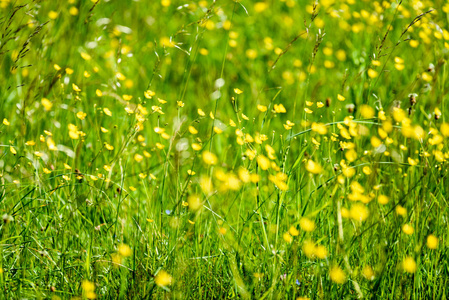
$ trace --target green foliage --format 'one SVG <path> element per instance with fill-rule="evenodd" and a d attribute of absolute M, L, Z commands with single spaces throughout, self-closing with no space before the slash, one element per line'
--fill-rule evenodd
<path fill-rule="evenodd" d="M 4 217 L 0 229 L 0 298 L 76 299 L 223 298 L 265 299 L 368 298 L 442 299 L 448 295 L 448 196 L 449 124 L 448 105 L 449 5 L 444 1 L 319 1 L 315 3 L 299 0 L 263 1 L 80 1 L 0 0 L 0 137 L 0 214 Z"/>

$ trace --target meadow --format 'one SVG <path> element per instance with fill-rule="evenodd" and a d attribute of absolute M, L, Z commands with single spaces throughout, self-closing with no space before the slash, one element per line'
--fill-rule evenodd
<path fill-rule="evenodd" d="M 214 0 L 67 0 L 0 0 L 0 285 L 0 299 L 440 299 L 449 296 L 449 140 L 449 3 L 443 0 L 370 1 L 364 0 Z"/>

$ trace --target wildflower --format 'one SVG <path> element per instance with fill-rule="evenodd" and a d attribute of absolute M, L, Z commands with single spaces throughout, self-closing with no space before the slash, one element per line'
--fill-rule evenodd
<path fill-rule="evenodd" d="M 78 15 L 79 11 L 77 7 L 73 6 L 71 6 L 69 10 L 70 15 L 74 16 Z"/>
<path fill-rule="evenodd" d="M 165 287 L 172 284 L 172 276 L 169 275 L 166 271 L 162 270 L 160 270 L 157 274 L 154 280 L 157 285 L 161 287 Z"/>
<path fill-rule="evenodd" d="M 265 112 L 267 110 L 267 106 L 261 105 L 257 105 L 257 109 L 261 112 Z"/>
<path fill-rule="evenodd" d="M 304 218 L 301 218 L 299 223 L 302 230 L 303 230 L 307 232 L 312 232 L 315 228 L 315 222 L 306 217 L 302 217 Z"/>
<path fill-rule="evenodd" d="M 448 137 L 449 137 L 449 123 L 442 123 L 440 127 L 440 131 L 443 136 Z"/>
<path fill-rule="evenodd" d="M 332 281 L 338 284 L 342 284 L 346 282 L 346 275 L 342 269 L 339 266 L 335 266 L 331 268 L 330 273 L 330 277 Z"/>
<path fill-rule="evenodd" d="M 140 162 L 143 160 L 143 156 L 139 154 L 136 153 L 134 156 L 134 160 L 139 163 Z"/>
<path fill-rule="evenodd" d="M 371 106 L 364 104 L 365 105 L 361 105 L 360 110 L 362 117 L 368 119 L 373 118 L 375 114 L 375 112 L 373 108 Z"/>
<path fill-rule="evenodd" d="M 352 206 L 351 205 L 350 213 L 350 217 L 356 221 L 360 221 L 359 222 L 366 220 L 369 215 L 369 211 L 367 207 L 364 205 L 360 203 L 357 203 Z"/>
<path fill-rule="evenodd" d="M 313 122 L 311 126 L 312 131 L 314 131 L 322 135 L 323 135 L 327 134 L 327 127 L 323 123 L 319 123 Z"/>
<path fill-rule="evenodd" d="M 438 247 L 439 242 L 437 237 L 432 234 L 430 234 L 427 238 L 427 247 L 430 249 L 437 249 Z"/>
<path fill-rule="evenodd" d="M 407 209 L 400 205 L 398 205 L 395 210 L 398 215 L 405 216 L 407 213 Z"/>
<path fill-rule="evenodd" d="M 413 159 L 410 157 L 408 157 L 408 163 L 412 166 L 414 166 L 418 164 L 419 160 L 417 159 Z"/>
<path fill-rule="evenodd" d="M 116 78 L 121 81 L 125 80 L 126 79 L 125 75 L 121 74 L 123 73 L 117 72 L 116 74 Z"/>
<path fill-rule="evenodd" d="M 80 111 L 76 114 L 77 118 L 79 118 L 80 120 L 84 120 L 87 115 L 87 114 L 81 111 Z"/>
<path fill-rule="evenodd" d="M 244 92 L 238 88 L 234 88 L 234 92 L 238 95 L 242 94 Z"/>
<path fill-rule="evenodd" d="M 368 76 L 371 78 L 376 78 L 378 76 L 378 72 L 372 69 L 368 69 Z"/>
<path fill-rule="evenodd" d="M 404 224 L 402 228 L 402 230 L 405 234 L 410 235 L 414 233 L 414 231 L 413 227 L 409 224 Z"/>
<path fill-rule="evenodd" d="M 375 276 L 374 269 L 373 271 L 372 267 L 367 265 L 367 266 L 364 267 L 362 271 L 362 275 L 368 280 L 374 280 Z"/>
<path fill-rule="evenodd" d="M 188 205 L 191 210 L 195 211 L 201 208 L 202 204 L 199 196 L 197 195 L 190 195 L 187 200 Z"/>
<path fill-rule="evenodd" d="M 379 195 L 378 198 L 378 203 L 384 205 L 388 203 L 389 202 L 389 198 L 385 195 Z"/>
<path fill-rule="evenodd" d="M 76 84 L 72 83 L 72 87 L 75 92 L 81 92 L 81 90 Z"/>
<path fill-rule="evenodd" d="M 313 259 L 315 256 L 315 243 L 311 240 L 305 240 L 302 247 L 303 252 L 308 258 Z"/>
<path fill-rule="evenodd" d="M 95 291 L 95 287 L 94 283 L 91 282 L 87 280 L 84 280 L 82 283 L 82 289 L 84 294 L 86 298 L 91 299 L 96 299 L 96 295 L 94 291 Z"/>
<path fill-rule="evenodd" d="M 149 99 L 153 99 L 152 98 L 156 93 L 150 90 L 148 90 L 144 92 L 144 94 L 145 98 Z"/>
<path fill-rule="evenodd" d="M 267 170 L 270 166 L 270 162 L 268 158 L 263 155 L 258 155 L 257 158 L 257 162 L 259 166 L 262 170 Z"/>
<path fill-rule="evenodd" d="M 322 167 L 317 163 L 311 160 L 308 160 L 306 164 L 306 170 L 309 172 L 313 174 L 318 174 L 322 172 Z"/>
<path fill-rule="evenodd" d="M 203 161 L 207 164 L 210 165 L 215 165 L 218 161 L 217 156 L 214 154 L 208 151 L 204 151 L 202 154 Z"/>
<path fill-rule="evenodd" d="M 315 256 L 320 259 L 324 259 L 327 258 L 328 254 L 328 252 L 325 246 L 321 245 L 317 245 L 315 249 Z"/>
<path fill-rule="evenodd" d="M 408 273 L 415 273 L 417 269 L 417 266 L 415 261 L 412 257 L 408 256 L 403 260 L 402 265 L 403 269 Z"/>
<path fill-rule="evenodd" d="M 57 18 L 58 16 L 58 12 L 55 11 L 51 11 L 48 13 L 48 17 L 53 20 Z"/>
<path fill-rule="evenodd" d="M 104 109 L 103 107 L 103 112 L 108 116 L 112 116 L 112 112 L 106 107 Z"/>
<path fill-rule="evenodd" d="M 299 232 L 296 227 L 292 226 L 291 226 L 289 230 L 289 234 L 293 236 L 298 236 L 299 234 Z"/>
<path fill-rule="evenodd" d="M 287 232 L 283 234 L 283 238 L 285 242 L 290 243 L 293 241 L 293 237 Z"/>
<path fill-rule="evenodd" d="M 286 113 L 286 110 L 284 106 L 282 105 L 284 104 L 274 104 L 274 111 L 277 113 Z"/>
<path fill-rule="evenodd" d="M 88 53 L 82 52 L 80 54 L 83 59 L 86 60 L 91 60 L 92 58 Z"/>
<path fill-rule="evenodd" d="M 118 252 L 121 256 L 126 257 L 128 257 L 132 255 L 132 251 L 131 249 L 128 245 L 124 244 L 120 244 L 118 247 Z"/>
<path fill-rule="evenodd" d="M 312 114 L 313 112 L 313 111 L 306 107 L 305 109 L 304 107 L 304 111 L 309 114 Z"/>
<path fill-rule="evenodd" d="M 53 103 L 49 100 L 46 98 L 42 98 L 41 101 L 42 106 L 43 106 L 46 111 L 50 111 L 53 105 Z"/>

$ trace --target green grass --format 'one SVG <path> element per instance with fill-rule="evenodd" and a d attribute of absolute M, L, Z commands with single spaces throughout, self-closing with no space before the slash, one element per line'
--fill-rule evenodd
<path fill-rule="evenodd" d="M 351 299 L 445 299 L 449 293 L 448 232 L 449 89 L 447 61 L 449 54 L 449 5 L 444 1 L 318 1 L 239 1 L 44 1 L 0 0 L 0 10 L 0 184 L 0 299 L 9 299 L 150 299 L 154 298 L 225 299 Z"/>

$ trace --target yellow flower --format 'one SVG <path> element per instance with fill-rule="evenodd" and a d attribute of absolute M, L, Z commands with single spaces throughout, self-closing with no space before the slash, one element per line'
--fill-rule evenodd
<path fill-rule="evenodd" d="M 259 166 L 262 170 L 267 170 L 270 166 L 270 160 L 266 157 L 263 155 L 258 155 L 257 158 L 257 162 Z"/>
<path fill-rule="evenodd" d="M 162 270 L 160 270 L 157 274 L 154 280 L 157 285 L 161 287 L 164 287 L 172 284 L 173 279 L 172 278 L 166 271 Z"/>
<path fill-rule="evenodd" d="M 104 109 L 103 107 L 103 112 L 108 116 L 112 116 L 112 112 L 106 107 Z"/>
<path fill-rule="evenodd" d="M 144 92 L 144 94 L 145 98 L 149 99 L 153 99 L 152 98 L 156 93 L 150 90 L 148 90 Z"/>
<path fill-rule="evenodd" d="M 339 101 L 344 101 L 345 99 L 345 97 L 340 94 L 339 95 L 338 93 L 337 98 Z"/>
<path fill-rule="evenodd" d="M 81 92 L 81 90 L 76 84 L 72 83 L 72 87 L 75 92 Z"/>
<path fill-rule="evenodd" d="M 117 73 L 116 74 L 116 78 L 121 81 L 125 80 L 126 78 L 126 76 L 119 72 Z"/>
<path fill-rule="evenodd" d="M 115 148 L 114 147 L 106 142 L 104 145 L 107 150 L 111 151 Z"/>
<path fill-rule="evenodd" d="M 118 252 L 121 256 L 126 257 L 128 257 L 132 255 L 132 251 L 131 249 L 128 245 L 124 244 L 120 244 L 118 247 Z"/>
<path fill-rule="evenodd" d="M 14 155 L 18 154 L 17 153 L 16 149 L 12 146 L 10 146 L 10 149 L 9 147 L 11 153 Z"/>
<path fill-rule="evenodd" d="M 437 237 L 432 234 L 430 234 L 427 238 L 427 247 L 430 249 L 437 249 L 438 247 L 439 242 Z"/>
<path fill-rule="evenodd" d="M 389 198 L 385 195 L 379 195 L 378 198 L 378 203 L 384 205 L 388 203 L 389 202 Z"/>
<path fill-rule="evenodd" d="M 367 207 L 363 204 L 359 203 L 357 203 L 350 207 L 350 217 L 356 221 L 361 221 L 359 222 L 366 220 L 366 219 L 369 215 L 369 211 Z"/>
<path fill-rule="evenodd" d="M 307 231 L 305 232 L 310 232 L 314 230 L 315 228 L 315 222 L 306 217 L 302 217 L 304 218 L 301 218 L 299 223 L 302 230 Z"/>
<path fill-rule="evenodd" d="M 407 213 L 407 209 L 401 206 L 402 205 L 397 205 L 395 210 L 398 215 L 405 216 Z"/>
<path fill-rule="evenodd" d="M 412 166 L 414 166 L 418 164 L 419 160 L 417 158 L 416 160 L 411 158 L 412 157 L 408 157 L 408 163 Z"/>
<path fill-rule="evenodd" d="M 268 4 L 265 2 L 257 2 L 256 4 L 255 2 L 254 8 L 255 12 L 259 13 L 264 11 L 268 8 Z"/>
<path fill-rule="evenodd" d="M 305 240 L 303 244 L 302 249 L 304 253 L 308 258 L 313 259 L 315 256 L 316 247 L 315 244 L 312 240 Z"/>
<path fill-rule="evenodd" d="M 441 134 L 446 137 L 449 137 L 449 123 L 442 123 L 440 129 Z"/>
<path fill-rule="evenodd" d="M 403 260 L 402 265 L 404 270 L 409 273 L 415 273 L 417 269 L 417 266 L 415 261 L 412 257 L 408 256 Z"/>
<path fill-rule="evenodd" d="M 140 162 L 143 160 L 143 156 L 139 154 L 136 153 L 134 156 L 134 160 L 139 163 Z"/>
<path fill-rule="evenodd" d="M 353 149 L 351 149 L 347 151 L 346 150 L 345 155 L 346 159 L 350 162 L 352 162 L 356 160 L 357 158 L 357 152 Z"/>
<path fill-rule="evenodd" d="M 235 88 L 234 91 L 237 95 L 238 93 L 238 95 L 243 93 L 243 91 L 238 88 Z"/>
<path fill-rule="evenodd" d="M 277 113 L 286 113 L 286 110 L 284 106 L 282 105 L 284 104 L 274 104 L 274 111 Z"/>
<path fill-rule="evenodd" d="M 92 58 L 88 53 L 82 52 L 80 54 L 83 59 L 86 60 L 91 60 Z"/>
<path fill-rule="evenodd" d="M 214 154 L 208 151 L 204 151 L 202 154 L 203 161 L 207 164 L 210 165 L 215 165 L 218 161 L 217 156 Z"/>
<path fill-rule="evenodd" d="M 200 197 L 197 195 L 190 195 L 187 200 L 188 205 L 191 210 L 195 211 L 201 208 L 202 205 Z"/>
<path fill-rule="evenodd" d="M 331 268 L 330 273 L 330 277 L 332 281 L 338 284 L 342 284 L 346 282 L 346 275 L 342 269 L 339 266 L 335 266 Z"/>
<path fill-rule="evenodd" d="M 375 112 L 373 108 L 371 106 L 364 104 L 365 105 L 361 105 L 360 110 L 362 117 L 368 119 L 373 118 L 375 114 Z"/>
<path fill-rule="evenodd" d="M 322 172 L 322 167 L 317 163 L 311 160 L 308 160 L 306 166 L 306 170 L 311 173 L 314 174 L 318 174 Z"/>
<path fill-rule="evenodd" d="M 87 115 L 87 114 L 81 111 L 80 111 L 76 114 L 77 118 L 79 118 L 80 120 L 84 120 Z"/>
<path fill-rule="evenodd" d="M 378 72 L 372 69 L 368 69 L 368 76 L 371 78 L 376 78 L 378 76 Z"/>
<path fill-rule="evenodd" d="M 410 235 L 414 233 L 414 231 L 413 227 L 409 224 L 404 224 L 402 228 L 402 230 L 405 234 Z"/>
<path fill-rule="evenodd" d="M 50 111 L 53 105 L 51 101 L 46 98 L 42 98 L 41 103 L 44 108 L 46 111 Z"/>
<path fill-rule="evenodd" d="M 314 131 L 322 135 L 323 135 L 327 134 L 327 130 L 328 132 L 326 125 L 322 124 L 324 123 L 319 123 L 313 122 L 311 126 L 312 131 Z"/>
<path fill-rule="evenodd" d="M 327 257 L 328 253 L 328 252 L 325 246 L 321 245 L 317 245 L 315 249 L 315 256 L 320 259 L 325 259 Z"/>
<path fill-rule="evenodd" d="M 48 16 L 49 18 L 54 20 L 55 19 L 58 17 L 58 13 L 55 11 L 50 11 L 48 14 Z"/>
<path fill-rule="evenodd" d="M 293 237 L 287 232 L 283 234 L 283 238 L 285 242 L 290 243 L 293 241 Z"/>
<path fill-rule="evenodd" d="M 72 16 L 74 16 L 78 15 L 79 11 L 78 8 L 75 7 L 75 6 L 71 6 L 73 7 L 70 7 L 69 12 Z"/>
<path fill-rule="evenodd" d="M 261 105 L 257 105 L 257 109 L 262 112 L 265 112 L 267 110 L 267 106 Z"/>
<path fill-rule="evenodd" d="M 368 280 L 374 280 L 375 276 L 374 270 L 369 266 L 365 266 L 362 271 L 362 275 Z"/>
<path fill-rule="evenodd" d="M 289 230 L 289 234 L 293 236 L 298 236 L 299 234 L 299 232 L 296 227 L 292 226 L 291 226 Z"/>
<path fill-rule="evenodd" d="M 95 284 L 87 280 L 84 280 L 82 283 L 82 287 L 85 297 L 89 299 L 96 299 L 96 295 L 94 291 L 95 289 Z"/>

